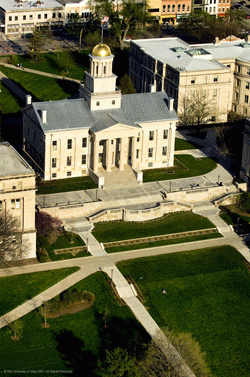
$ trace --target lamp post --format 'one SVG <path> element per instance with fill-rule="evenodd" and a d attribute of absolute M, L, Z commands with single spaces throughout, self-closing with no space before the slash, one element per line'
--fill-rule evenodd
<path fill-rule="evenodd" d="M 113 269 L 111 269 L 111 280 L 113 284 Z"/>
<path fill-rule="evenodd" d="M 218 175 L 218 183 L 220 186 L 220 175 Z"/>

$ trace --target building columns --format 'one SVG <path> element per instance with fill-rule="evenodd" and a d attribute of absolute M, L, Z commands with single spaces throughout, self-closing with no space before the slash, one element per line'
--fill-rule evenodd
<path fill-rule="evenodd" d="M 132 146 L 131 161 L 131 165 L 134 170 L 136 167 L 136 145 L 135 141 L 136 139 L 134 135 L 132 138 Z"/>
<path fill-rule="evenodd" d="M 99 141 L 95 140 L 94 139 L 93 148 L 94 146 L 93 157 L 93 172 L 96 173 L 98 172 L 98 149 Z"/>
<path fill-rule="evenodd" d="M 110 172 L 111 170 L 111 159 L 112 155 L 111 150 L 111 142 L 108 138 L 106 141 L 106 168 L 107 172 Z"/>
<path fill-rule="evenodd" d="M 119 166 L 119 170 L 124 170 L 124 139 L 122 138 L 120 138 L 120 157 Z"/>

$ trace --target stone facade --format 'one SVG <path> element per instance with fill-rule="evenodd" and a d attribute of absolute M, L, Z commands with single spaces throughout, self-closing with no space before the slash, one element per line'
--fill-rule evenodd
<path fill-rule="evenodd" d="M 243 143 L 242 158 L 240 174 L 240 178 L 249 185 L 250 183 L 250 119 L 246 119 L 243 134 Z"/>
<path fill-rule="evenodd" d="M 105 56 L 98 56 L 99 52 L 95 48 L 90 56 L 91 68 L 86 74 L 86 83 L 80 85 L 78 99 L 37 103 L 31 103 L 30 98 L 27 99 L 27 106 L 23 110 L 24 153 L 29 162 L 40 174 L 46 180 L 80 176 L 85 175 L 99 175 L 103 168 L 108 172 L 115 168 L 122 170 L 128 165 L 137 172 L 144 169 L 173 166 L 174 160 L 174 145 L 176 124 L 178 119 L 173 107 L 173 100 L 163 92 L 159 93 L 134 94 L 122 96 L 120 91 L 116 86 L 116 77 L 112 72 L 113 56 L 106 45 Z"/>
<path fill-rule="evenodd" d="M 35 177 L 35 173 L 23 158 L 9 144 L 1 143 L 0 146 L 0 154 L 1 158 L 0 165 L 0 209 L 1 215 L 6 216 L 9 212 L 13 217 L 17 218 L 20 225 L 20 230 L 22 234 L 22 239 L 27 241 L 27 249 L 24 254 L 24 258 L 36 258 L 36 241 L 35 218 L 35 194 L 36 190 Z"/>

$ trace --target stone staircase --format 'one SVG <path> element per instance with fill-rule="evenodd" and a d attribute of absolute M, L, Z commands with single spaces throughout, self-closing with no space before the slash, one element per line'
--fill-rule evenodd
<path fill-rule="evenodd" d="M 107 172 L 107 171 L 103 169 L 99 169 L 99 174 L 104 177 L 104 184 L 105 188 L 111 189 L 116 188 L 121 188 L 134 186 L 138 186 L 138 181 L 137 183 L 136 177 L 132 169 L 129 165 L 126 165 L 124 170 L 121 171 L 117 168 L 113 168 L 111 172 Z"/>

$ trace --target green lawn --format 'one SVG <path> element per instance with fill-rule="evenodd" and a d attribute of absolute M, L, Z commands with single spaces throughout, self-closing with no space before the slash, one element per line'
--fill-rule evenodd
<path fill-rule="evenodd" d="M 21 304 L 27 300 L 29 300 L 42 292 L 66 277 L 79 269 L 78 267 L 74 267 L 70 268 L 67 268 L 49 271 L 32 273 L 12 276 L 4 277 L 0 277 L 0 315 L 5 314 Z"/>
<path fill-rule="evenodd" d="M 71 178 L 63 179 L 48 181 L 41 181 L 37 183 L 38 188 L 37 195 L 44 195 L 54 193 L 66 192 L 73 191 L 84 190 L 88 189 L 97 188 L 97 186 L 93 180 L 89 177 L 74 177 L 76 178 Z"/>
<path fill-rule="evenodd" d="M 190 155 L 178 155 L 178 157 L 175 157 L 174 167 L 169 168 L 151 169 L 143 171 L 143 181 L 148 182 L 166 180 L 172 180 L 180 178 L 192 177 L 206 174 L 216 168 L 217 163 L 213 160 L 209 158 L 205 158 L 197 159 Z"/>
<path fill-rule="evenodd" d="M 249 272 L 242 261 L 242 257 L 236 250 L 229 246 L 171 254 L 155 257 L 131 260 L 118 263 L 118 267 L 124 275 L 130 275 L 139 286 L 146 300 L 145 305 L 153 317 L 160 326 L 167 326 L 176 333 L 187 332 L 192 333 L 193 338 L 199 342 L 202 350 L 206 352 L 208 363 L 215 377 L 249 377 L 250 373 L 249 355 L 250 351 L 250 334 L 249 330 L 250 322 L 249 312 L 250 308 L 250 277 Z M 163 295 L 162 289 L 166 289 L 167 295 Z"/>
<path fill-rule="evenodd" d="M 90 52 L 90 50 L 84 50 L 80 54 L 74 50 L 70 54 L 65 51 L 45 53 L 43 55 L 43 60 L 38 62 L 31 61 L 27 55 L 18 55 L 15 58 L 15 64 L 22 63 L 23 67 L 53 74 L 65 76 L 66 75 L 67 61 L 68 58 L 68 64 L 70 77 L 79 80 L 83 80 L 84 76 L 84 72 L 89 69 L 89 59 L 88 55 Z"/>
<path fill-rule="evenodd" d="M 61 100 L 67 98 L 73 94 L 77 93 L 79 85 L 77 83 L 64 80 L 52 79 L 54 78 L 39 75 L 4 67 L 0 65 L 0 70 L 10 79 L 14 81 L 18 86 L 28 93 L 32 95 L 34 101 L 38 101 Z"/>
<path fill-rule="evenodd" d="M 131 239 L 167 234 L 183 232 L 193 230 L 205 229 L 210 228 L 214 228 L 214 225 L 207 218 L 197 215 L 190 211 L 186 211 L 184 212 L 177 212 L 168 214 L 161 218 L 144 222 L 132 222 L 114 221 L 95 223 L 95 227 L 92 232 L 94 236 L 98 241 L 103 243 L 121 240 Z"/>
<path fill-rule="evenodd" d="M 46 374 L 45 370 L 54 371 L 73 371 L 73 375 L 88 377 L 94 376 L 93 369 L 96 364 L 96 359 L 101 360 L 106 349 L 112 349 L 118 346 L 127 349 L 129 353 L 138 356 L 142 353 L 142 345 L 150 340 L 148 335 L 135 318 L 127 306 L 119 306 L 114 298 L 113 294 L 106 282 L 104 273 L 98 272 L 75 285 L 72 289 L 76 288 L 89 291 L 95 294 L 96 299 L 93 307 L 84 311 L 54 319 L 49 319 L 50 328 L 44 330 L 41 326 L 42 320 L 36 311 L 24 316 L 22 320 L 24 326 L 22 338 L 17 342 L 13 342 L 4 328 L 0 330 L 0 370 L 41 370 L 40 376 L 47 376 L 52 374 L 51 372 Z M 107 327 L 105 327 L 105 309 L 106 313 Z M 62 373 L 56 374 L 61 376 L 65 374 Z"/>
<path fill-rule="evenodd" d="M 1 100 L 2 114 L 6 114 L 15 113 L 19 112 L 20 110 L 23 105 L 23 103 L 12 95 L 10 91 L 3 85 L 1 81 L 0 82 L 0 87 L 1 91 L 0 96 Z M 21 118 L 21 113 L 20 116 Z"/>
<path fill-rule="evenodd" d="M 186 140 L 178 138 L 175 138 L 175 149 L 176 151 L 181 150 L 198 149 L 201 147 L 198 144 L 186 141 Z"/>
<path fill-rule="evenodd" d="M 38 249 L 44 247 L 48 253 L 51 260 L 54 261 L 63 260 L 72 258 L 76 258 L 85 257 L 89 255 L 86 251 L 82 251 L 76 254 L 77 255 L 72 255 L 71 253 L 61 254 L 56 254 L 55 255 L 54 250 L 59 249 L 61 249 L 85 246 L 84 242 L 79 235 L 75 234 L 73 236 L 73 243 L 71 243 L 72 237 L 71 233 L 70 232 L 66 232 L 65 234 L 58 236 L 56 242 L 50 245 L 46 242 L 45 244 L 44 241 L 44 237 L 42 237 L 38 235 L 37 238 L 37 247 Z"/>

